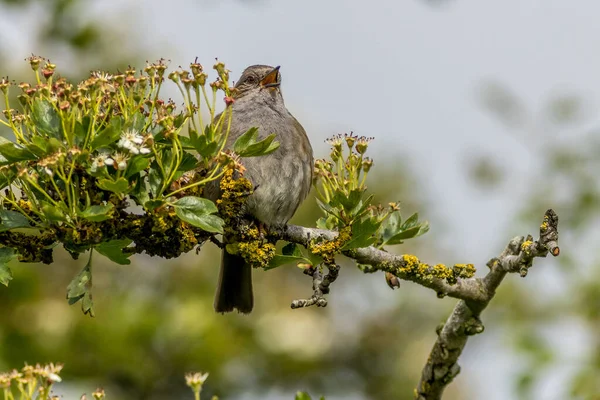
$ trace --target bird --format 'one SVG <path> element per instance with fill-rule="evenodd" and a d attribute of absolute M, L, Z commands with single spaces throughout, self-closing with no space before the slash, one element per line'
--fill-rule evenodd
<path fill-rule="evenodd" d="M 285 105 L 281 90 L 281 77 L 280 68 L 266 65 L 252 65 L 245 69 L 234 86 L 230 131 L 224 148 L 231 149 L 236 140 L 253 127 L 258 128 L 258 141 L 273 133 L 280 146 L 273 152 L 264 156 L 243 158 L 242 163 L 245 168 L 244 177 L 249 179 L 255 189 L 244 204 L 244 214 L 267 226 L 281 227 L 287 223 L 307 196 L 311 188 L 313 168 L 313 150 L 304 128 L 288 110 Z M 215 296 L 214 308 L 217 313 L 227 313 L 235 310 L 246 315 L 252 311 L 254 302 L 252 283 L 252 267 L 239 255 L 230 254 L 223 248 L 218 285 Z M 213 185 L 212 190 L 207 186 L 208 197 L 213 199 L 218 198 L 218 185 Z"/>

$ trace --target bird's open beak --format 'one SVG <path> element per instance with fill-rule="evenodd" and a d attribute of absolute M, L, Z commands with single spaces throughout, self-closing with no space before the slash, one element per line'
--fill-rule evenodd
<path fill-rule="evenodd" d="M 268 88 L 275 88 L 279 86 L 281 84 L 280 79 L 279 72 L 280 66 L 278 66 L 272 69 L 263 79 L 262 79 L 260 83 L 263 87 Z"/>

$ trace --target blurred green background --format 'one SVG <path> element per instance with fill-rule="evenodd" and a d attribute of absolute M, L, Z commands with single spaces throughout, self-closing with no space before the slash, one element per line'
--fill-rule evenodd
<path fill-rule="evenodd" d="M 128 65 L 143 66 L 146 59 L 171 58 L 173 67 L 191 62 L 196 55 L 207 66 L 217 56 L 238 75 L 244 66 L 256 63 L 282 64 L 286 104 L 308 130 L 318 158 L 327 154 L 323 138 L 345 130 L 378 138 L 371 148 L 376 163 L 369 187 L 381 202 L 401 200 L 404 215 L 417 211 L 432 223 L 431 233 L 392 250 L 416 255 L 428 262 L 474 262 L 483 275 L 486 261 L 500 252 L 511 236 L 535 233 L 545 208 L 555 208 L 561 219 L 561 258 L 538 261 L 525 281 L 511 275 L 483 316 L 486 333 L 471 339 L 461 360 L 462 372 L 446 392 L 446 399 L 600 399 L 600 271 L 598 253 L 600 203 L 598 114 L 593 103 L 600 95 L 594 84 L 600 62 L 594 51 L 594 21 L 584 17 L 600 10 L 594 1 L 585 2 L 573 13 L 557 2 L 508 1 L 493 9 L 462 0 L 443 2 L 334 2 L 324 5 L 312 0 L 296 6 L 269 1 L 171 1 L 1 0 L 0 5 L 0 75 L 20 81 L 30 77 L 25 57 L 33 52 L 54 61 L 63 75 L 80 80 L 92 69 L 122 70 Z M 446 318 L 456 301 L 438 300 L 433 292 L 409 283 L 391 292 L 381 274 L 364 275 L 346 262 L 325 309 L 290 310 L 290 302 L 311 294 L 311 280 L 294 267 L 254 273 L 256 305 L 251 316 L 213 314 L 212 304 L 218 271 L 218 252 L 208 244 L 199 253 L 168 261 L 137 255 L 130 266 L 119 266 L 97 257 L 94 273 L 95 318 L 90 319 L 65 301 L 65 287 L 83 265 L 57 249 L 55 265 L 13 265 L 14 279 L 8 288 L 0 287 L 0 370 L 23 366 L 24 362 L 65 362 L 64 381 L 56 390 L 71 399 L 102 385 L 113 400 L 190 398 L 182 375 L 193 370 L 211 372 L 203 393 L 226 399 L 284 399 L 301 389 L 332 399 L 410 399 L 435 336 L 435 327 Z M 313 226 L 318 210 L 310 197 L 292 222 Z M 494 57 L 480 53 L 485 47 Z"/>

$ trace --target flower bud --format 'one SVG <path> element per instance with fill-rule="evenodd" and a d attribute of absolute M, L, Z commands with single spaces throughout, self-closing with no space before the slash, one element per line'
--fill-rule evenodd
<path fill-rule="evenodd" d="M 364 159 L 362 165 L 364 172 L 369 172 L 369 171 L 373 165 L 373 160 L 367 157 L 367 158 Z"/>
<path fill-rule="evenodd" d="M 346 134 L 345 133 L 344 138 L 346 142 L 349 149 L 352 149 L 356 141 L 356 136 L 353 136 L 352 132 L 351 131 L 350 135 Z"/>

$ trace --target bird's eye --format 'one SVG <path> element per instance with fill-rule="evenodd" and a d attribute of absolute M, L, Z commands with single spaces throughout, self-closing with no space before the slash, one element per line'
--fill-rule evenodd
<path fill-rule="evenodd" d="M 251 75 L 249 76 L 245 79 L 246 83 L 250 84 L 254 84 L 256 81 L 255 77 Z"/>

